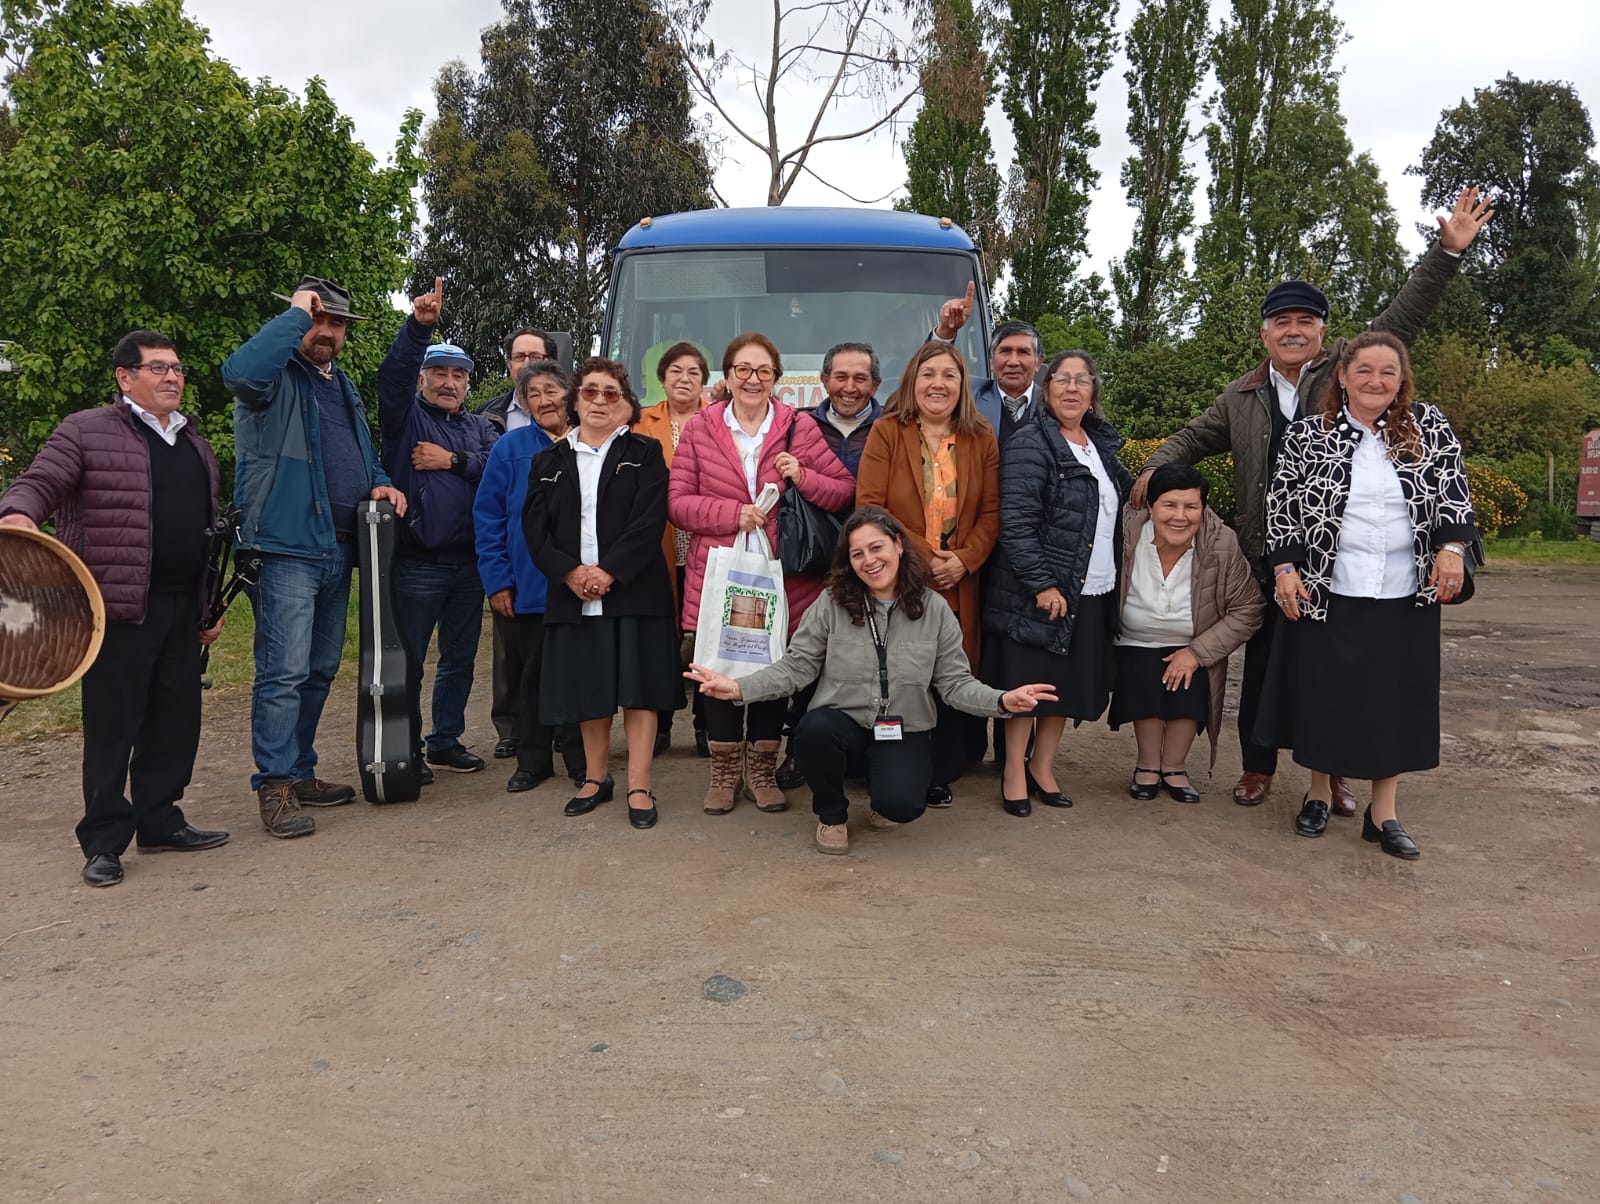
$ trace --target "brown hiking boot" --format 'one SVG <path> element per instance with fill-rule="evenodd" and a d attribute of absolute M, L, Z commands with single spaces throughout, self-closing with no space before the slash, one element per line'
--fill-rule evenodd
<path fill-rule="evenodd" d="M 299 780 L 294 783 L 295 792 L 298 802 L 305 806 L 320 807 L 329 807 L 342 805 L 355 801 L 356 791 L 351 785 L 334 783 L 315 778 L 308 780 Z"/>
<path fill-rule="evenodd" d="M 296 796 L 296 782 L 292 779 L 267 779 L 257 792 L 261 818 L 266 831 L 273 836 L 286 839 L 312 834 L 315 829 L 315 821 L 309 816 L 301 814 L 299 802 Z"/>
<path fill-rule="evenodd" d="M 710 784 L 703 802 L 703 809 L 707 814 L 720 815 L 729 813 L 734 808 L 741 785 L 742 771 L 742 745 L 737 742 L 712 741 L 708 744 L 711 752 Z"/>
<path fill-rule="evenodd" d="M 788 803 L 775 778 L 781 741 L 771 740 L 745 744 L 745 762 L 744 785 L 746 795 L 752 800 L 761 812 L 781 812 L 787 810 Z"/>
<path fill-rule="evenodd" d="M 849 837 L 847 824 L 828 824 L 819 822 L 815 836 L 816 846 L 820 853 L 838 855 L 849 854 Z"/>

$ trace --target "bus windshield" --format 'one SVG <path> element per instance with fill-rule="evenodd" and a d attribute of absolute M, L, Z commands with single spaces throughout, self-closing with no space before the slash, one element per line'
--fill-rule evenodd
<path fill-rule="evenodd" d="M 976 278 L 978 262 L 973 254 L 928 249 L 815 248 L 695 249 L 619 253 L 606 354 L 625 365 L 646 405 L 665 396 L 655 373 L 662 351 L 681 340 L 700 347 L 718 381 L 722 351 L 735 334 L 753 331 L 768 335 L 780 350 L 785 375 L 773 388 L 779 400 L 808 409 L 824 399 L 819 377 L 825 352 L 840 342 L 865 342 L 878 352 L 884 380 L 876 395 L 883 401 L 892 391 L 907 360 L 935 326 L 942 302 L 961 295 Z M 982 324 L 975 313 L 955 341 L 976 377 L 987 373 Z"/>

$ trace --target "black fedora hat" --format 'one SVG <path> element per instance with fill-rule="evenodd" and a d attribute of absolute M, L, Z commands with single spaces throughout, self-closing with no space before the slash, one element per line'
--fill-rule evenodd
<path fill-rule="evenodd" d="M 331 316 L 355 320 L 366 320 L 366 316 L 353 313 L 350 308 L 350 293 L 343 287 L 329 280 L 311 275 L 307 275 L 302 278 L 295 291 L 313 291 L 319 296 L 324 310 Z M 273 296 L 284 301 L 292 301 L 292 297 L 274 292 Z"/>

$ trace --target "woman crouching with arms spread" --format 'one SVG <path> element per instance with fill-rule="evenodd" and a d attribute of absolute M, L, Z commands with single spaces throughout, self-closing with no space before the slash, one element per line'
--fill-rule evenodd
<path fill-rule="evenodd" d="M 1030 712 L 1040 702 L 1055 699 L 1050 686 L 1031 684 L 1003 692 L 974 680 L 963 649 L 961 626 L 946 602 L 929 587 L 927 568 L 909 546 L 902 524 L 878 507 L 862 507 L 844 524 L 823 597 L 807 612 L 780 661 L 736 681 L 694 664 L 686 675 L 711 697 L 747 703 L 786 696 L 817 678 L 814 700 L 794 732 L 795 761 L 813 794 L 817 848 L 825 854 L 848 853 L 846 778 L 866 773 L 871 807 L 869 824 L 877 829 L 913 821 L 923 813 L 932 773 L 933 733 L 937 720 L 933 690 L 950 706 L 974 715 L 1002 717 Z"/>

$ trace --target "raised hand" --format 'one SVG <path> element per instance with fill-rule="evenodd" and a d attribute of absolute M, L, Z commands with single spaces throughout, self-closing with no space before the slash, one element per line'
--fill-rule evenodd
<path fill-rule="evenodd" d="M 291 307 L 299 308 L 310 315 L 314 321 L 322 311 L 323 307 L 320 295 L 313 290 L 299 290 L 291 296 Z"/>
<path fill-rule="evenodd" d="M 970 317 L 975 301 L 975 282 L 968 281 L 964 297 L 947 300 L 941 305 L 938 325 L 935 331 L 938 337 L 947 341 L 952 340 Z"/>
<path fill-rule="evenodd" d="M 1481 195 L 1478 186 L 1463 188 L 1456 201 L 1453 212 L 1448 218 L 1437 217 L 1440 227 L 1440 242 L 1445 250 L 1459 254 L 1469 246 L 1483 226 L 1492 218 L 1494 212 L 1486 195 Z"/>
<path fill-rule="evenodd" d="M 436 277 L 432 291 L 413 298 L 413 315 L 419 324 L 431 327 L 438 322 L 442 307 L 443 284 L 442 277 Z"/>

